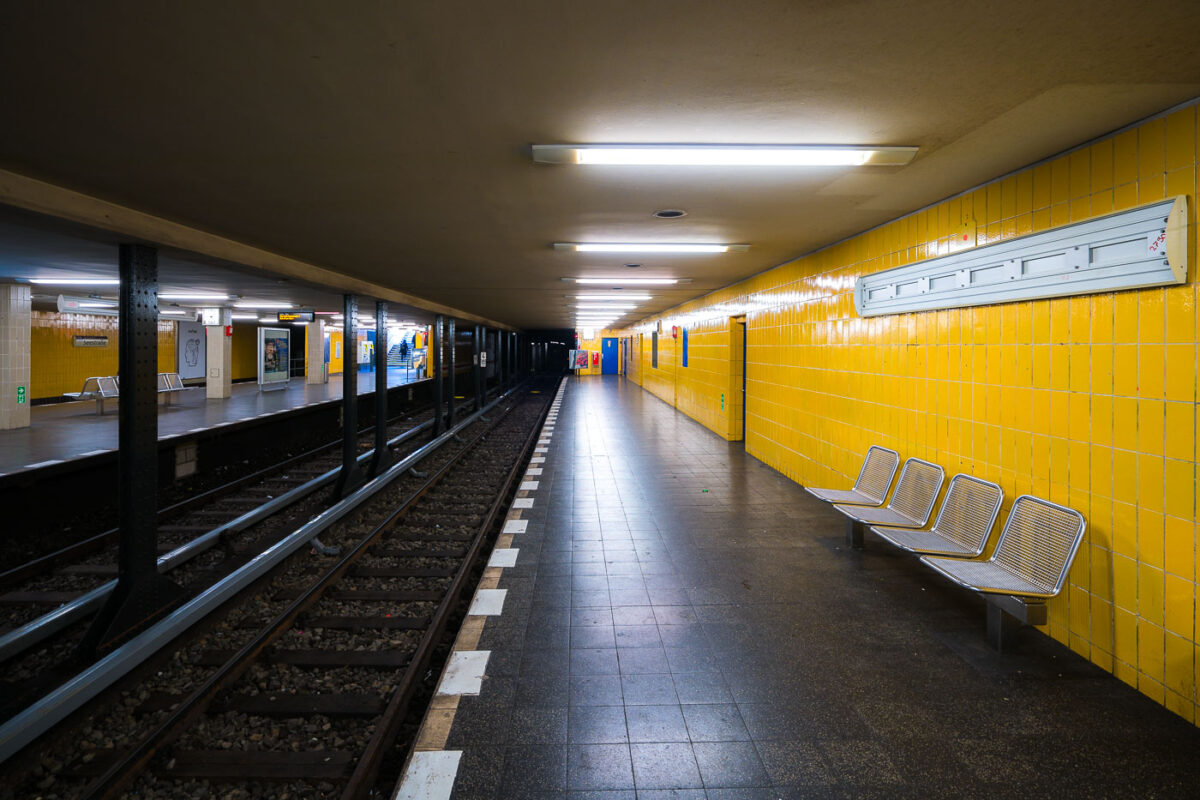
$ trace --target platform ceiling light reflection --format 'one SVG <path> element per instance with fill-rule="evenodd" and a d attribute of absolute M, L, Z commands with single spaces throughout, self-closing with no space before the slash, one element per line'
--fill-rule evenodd
<path fill-rule="evenodd" d="M 902 166 L 911 162 L 919 149 L 915 146 L 727 144 L 613 144 L 561 145 L 533 145 L 533 160 L 538 163 L 629 166 L 762 167 L 825 167 L 873 165 Z"/>
<path fill-rule="evenodd" d="M 89 286 L 117 286 L 121 283 L 119 279 L 97 278 L 69 278 L 43 278 L 29 279 L 29 283 L 37 285 Z"/>
<path fill-rule="evenodd" d="M 674 254 L 715 254 L 736 251 L 741 252 L 749 249 L 749 244 L 711 243 L 652 243 L 608 242 L 555 242 L 552 247 L 559 250 L 571 250 L 577 252 L 600 253 Z"/>

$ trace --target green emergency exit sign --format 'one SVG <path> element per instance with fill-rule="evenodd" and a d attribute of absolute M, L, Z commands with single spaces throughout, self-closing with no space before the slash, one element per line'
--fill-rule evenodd
<path fill-rule="evenodd" d="M 722 393 L 720 396 L 720 401 L 721 411 L 725 411 L 725 395 Z"/>
<path fill-rule="evenodd" d="M 17 404 L 26 404 L 26 386 L 17 386 Z"/>

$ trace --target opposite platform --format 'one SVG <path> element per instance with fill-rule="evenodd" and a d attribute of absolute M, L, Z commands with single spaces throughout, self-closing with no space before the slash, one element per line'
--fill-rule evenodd
<path fill-rule="evenodd" d="M 0 476 L 115 450 L 118 444 L 118 422 L 117 403 L 109 401 L 109 411 L 103 415 L 96 414 L 94 400 L 34 406 L 30 427 L 0 432 Z M 303 378 L 293 378 L 285 389 L 262 392 L 254 382 L 233 384 L 230 399 L 208 399 L 202 386 L 175 393 L 170 405 L 160 404 L 158 414 L 158 436 L 160 440 L 313 405 L 340 400 L 342 396 L 341 375 L 332 377 L 327 384 L 306 384 Z M 388 368 L 388 386 L 393 387 L 423 379 L 416 371 L 403 368 Z M 375 372 L 359 372 L 358 391 L 359 395 L 374 392 Z"/>
<path fill-rule="evenodd" d="M 422 797 L 491 798 L 696 798 L 1052 796 L 1193 797 L 1200 782 L 1200 731 L 1038 632 L 1025 631 L 1020 654 L 997 654 L 985 646 L 983 605 L 892 548 L 845 549 L 840 515 L 804 493 L 801 488 L 629 382 L 608 376 L 570 381 L 512 511 L 493 562 L 492 583 L 463 629 L 473 631 L 461 678 L 442 684 L 447 700 L 428 717 L 422 751 L 409 769 L 430 779 Z"/>

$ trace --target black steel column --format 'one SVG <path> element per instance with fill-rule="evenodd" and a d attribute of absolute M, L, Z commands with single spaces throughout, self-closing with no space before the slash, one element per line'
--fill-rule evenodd
<path fill-rule="evenodd" d="M 334 497 L 339 499 L 354 491 L 363 483 L 363 476 L 357 464 L 358 447 L 357 442 L 358 418 L 357 371 L 357 298 L 347 293 L 344 297 L 343 342 L 342 411 L 343 443 L 342 466 L 334 491 Z"/>
<path fill-rule="evenodd" d="M 474 395 L 475 411 L 482 410 L 484 403 L 484 393 L 486 389 L 482 364 L 485 358 L 486 351 L 483 342 L 484 326 L 477 324 L 474 328 L 473 343 L 475 356 L 473 360 L 474 364 Z"/>
<path fill-rule="evenodd" d="M 443 382 L 444 378 L 443 363 L 443 341 L 442 330 L 444 322 L 442 315 L 438 315 L 433 326 L 431 340 L 427 345 L 427 352 L 432 359 L 432 365 L 434 381 L 433 390 L 434 417 L 433 422 L 433 438 L 437 438 L 442 432 L 444 420 Z"/>
<path fill-rule="evenodd" d="M 387 309 L 385 301 L 376 301 L 375 336 L 375 412 L 374 453 L 371 462 L 369 476 L 374 477 L 386 469 L 392 462 L 391 454 L 387 446 L 388 388 L 387 358 L 388 354 Z"/>
<path fill-rule="evenodd" d="M 453 428 L 455 423 L 456 403 L 456 339 L 455 322 L 453 318 L 447 321 L 448 359 L 448 368 L 449 374 L 447 428 Z"/>
<path fill-rule="evenodd" d="M 136 243 L 119 245 L 120 284 L 118 341 L 119 363 L 119 525 L 118 584 L 80 643 L 80 653 L 89 660 L 140 631 L 167 612 L 184 595 L 180 587 L 157 572 L 158 553 L 156 524 L 158 487 L 157 386 L 158 314 L 157 249 Z"/>
<path fill-rule="evenodd" d="M 506 379 L 507 357 L 506 348 L 508 332 L 504 331 L 497 331 L 496 335 L 497 383 L 498 390 L 502 392 L 506 384 Z"/>

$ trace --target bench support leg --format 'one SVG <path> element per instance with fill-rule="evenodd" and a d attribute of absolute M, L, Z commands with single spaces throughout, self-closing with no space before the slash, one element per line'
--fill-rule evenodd
<path fill-rule="evenodd" d="M 996 605 L 988 603 L 986 607 L 987 611 L 987 640 L 990 647 L 998 652 L 1012 652 L 1016 646 L 1016 637 L 1021 624 L 1018 620 L 1005 612 Z"/>
<path fill-rule="evenodd" d="M 864 545 L 864 533 L 862 523 L 856 521 L 847 517 L 845 533 L 846 544 L 854 549 L 863 549 Z"/>

